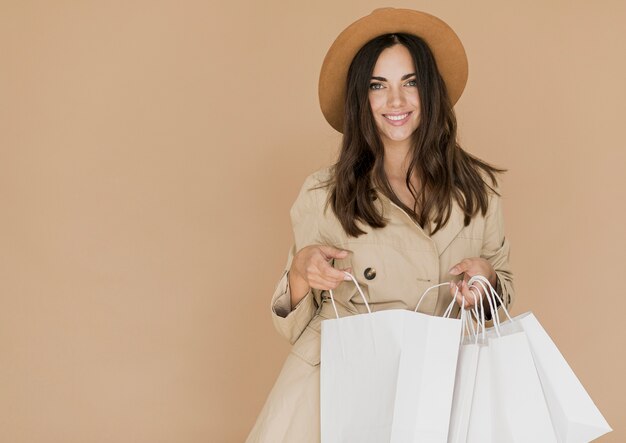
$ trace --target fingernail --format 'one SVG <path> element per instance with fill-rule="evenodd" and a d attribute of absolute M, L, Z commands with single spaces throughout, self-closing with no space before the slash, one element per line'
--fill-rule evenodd
<path fill-rule="evenodd" d="M 346 274 L 344 274 L 344 281 L 351 281 L 352 279 Z"/>

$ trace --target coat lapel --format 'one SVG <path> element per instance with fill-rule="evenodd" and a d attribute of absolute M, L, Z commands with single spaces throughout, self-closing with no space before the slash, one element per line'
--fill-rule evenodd
<path fill-rule="evenodd" d="M 388 214 L 392 211 L 397 211 L 403 214 L 401 218 L 418 230 L 420 234 L 435 244 L 439 255 L 440 256 L 457 236 L 464 227 L 463 221 L 464 219 L 464 213 L 454 198 L 452 201 L 452 205 L 450 217 L 445 226 L 432 235 L 428 235 L 434 228 L 434 222 L 430 220 L 430 224 L 426 231 L 413 221 L 407 213 L 393 202 L 378 189 L 376 189 L 377 200 L 376 205 L 378 209 L 383 211 L 383 215 Z"/>
<path fill-rule="evenodd" d="M 464 227 L 463 221 L 464 219 L 464 214 L 457 202 L 453 198 L 450 217 L 445 226 L 431 236 L 432 240 L 436 243 L 439 256 L 441 256 L 444 251 L 457 236 Z M 434 224 L 431 220 L 429 233 L 434 229 Z"/>

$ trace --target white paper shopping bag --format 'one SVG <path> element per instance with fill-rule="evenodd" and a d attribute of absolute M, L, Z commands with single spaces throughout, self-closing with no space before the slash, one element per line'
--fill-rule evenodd
<path fill-rule="evenodd" d="M 488 348 L 491 403 L 489 408 L 491 423 L 491 442 L 519 442 L 556 443 L 557 439 L 537 372 L 526 334 L 522 331 L 505 334 L 500 329 L 495 301 L 499 297 L 487 279 L 482 276 L 474 276 L 469 280 L 468 285 L 477 287 L 481 285 L 494 317 L 494 327 L 487 335 L 486 345 Z M 479 409 L 471 413 L 483 414 Z M 482 318 L 483 336 L 484 336 L 484 318 Z"/>
<path fill-rule="evenodd" d="M 488 337 L 497 337 L 498 333 L 505 335 L 523 334 L 526 338 L 541 385 L 543 394 L 550 414 L 552 425 L 559 442 L 576 443 L 589 442 L 612 430 L 554 343 L 531 311 L 512 318 L 504 307 L 504 312 L 509 320 L 502 323 L 496 314 L 494 321 L 494 327 L 488 330 Z M 493 298 L 503 302 L 486 279 L 481 279 L 490 292 Z"/>
<path fill-rule="evenodd" d="M 493 439 L 492 424 L 493 424 L 492 407 L 491 359 L 489 346 L 484 344 L 479 344 L 478 350 L 477 367 L 469 420 L 468 418 L 467 443 L 502 443 Z"/>
<path fill-rule="evenodd" d="M 406 310 L 385 310 L 372 313 L 355 278 L 347 273 L 356 285 L 369 313 L 321 321 L 320 403 L 321 439 L 322 443 L 343 443 L 347 442 L 378 443 L 446 442 L 461 329 L 461 320 L 433 316 Z M 330 299 L 334 306 L 333 293 Z"/>
<path fill-rule="evenodd" d="M 468 333 L 460 347 L 458 357 L 450 420 L 448 439 L 448 443 L 466 443 L 468 434 L 470 415 L 474 394 L 480 346 L 478 342 L 479 336 L 476 330 L 474 331 L 473 324 L 470 316 L 462 308 L 461 313 L 461 321 L 463 326 L 463 330 Z"/>
<path fill-rule="evenodd" d="M 607 433 L 612 430 L 554 343 L 533 313 L 527 312 L 500 324 L 501 333 L 507 334 L 522 331 L 526 334 L 534 360 L 555 430 L 560 442 L 575 443 L 589 442 Z M 489 331 L 493 335 L 496 331 Z"/>
<path fill-rule="evenodd" d="M 467 429 L 465 434 L 459 434 L 456 442 L 477 443 L 499 443 L 494 434 L 494 427 L 493 404 L 494 400 L 492 382 L 492 360 L 485 325 L 485 311 L 481 300 L 479 304 L 475 303 L 475 316 L 477 327 L 475 335 L 476 351 L 476 367 L 469 416 L 467 420 Z M 468 284 L 473 293 L 475 288 L 471 280 Z M 478 309 L 480 305 L 480 315 Z"/>
<path fill-rule="evenodd" d="M 519 442 L 556 443 L 557 440 L 539 378 L 525 333 L 519 332 L 512 334 L 489 338 L 491 364 L 493 432 L 495 442 Z"/>

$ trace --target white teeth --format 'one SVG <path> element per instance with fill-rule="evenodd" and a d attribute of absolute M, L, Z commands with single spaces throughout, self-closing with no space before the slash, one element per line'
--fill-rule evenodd
<path fill-rule="evenodd" d="M 385 117 L 391 120 L 393 120 L 395 121 L 404 119 L 409 114 L 407 113 L 397 116 L 385 115 Z"/>

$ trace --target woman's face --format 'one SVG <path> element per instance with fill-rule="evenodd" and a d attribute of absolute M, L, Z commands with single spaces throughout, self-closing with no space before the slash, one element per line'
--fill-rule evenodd
<path fill-rule="evenodd" d="M 376 125 L 384 145 L 388 146 L 407 141 L 419 125 L 420 117 L 420 102 L 413 60 L 407 48 L 399 43 L 382 51 L 375 65 L 369 88 L 369 101 Z"/>

